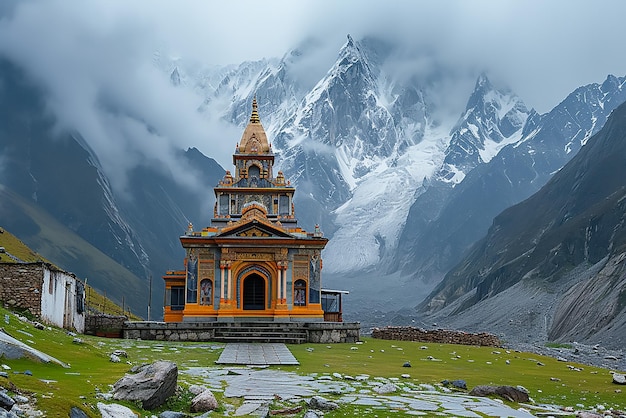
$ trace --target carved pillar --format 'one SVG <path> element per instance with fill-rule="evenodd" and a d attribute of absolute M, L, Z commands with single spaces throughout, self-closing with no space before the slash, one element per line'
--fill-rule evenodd
<path fill-rule="evenodd" d="M 282 269 L 279 264 L 278 274 L 277 285 L 277 298 L 276 303 L 281 303 L 282 295 Z"/>
<path fill-rule="evenodd" d="M 227 265 L 228 285 L 228 301 L 232 303 L 233 296 L 232 287 L 232 275 L 231 264 L 230 261 Z"/>
<path fill-rule="evenodd" d="M 278 261 L 277 264 L 278 271 L 277 286 L 277 294 L 276 307 L 277 311 L 281 311 L 280 316 L 287 316 L 286 296 L 286 289 L 285 285 L 286 275 L 286 262 L 282 261 Z"/>
<path fill-rule="evenodd" d="M 224 281 L 225 277 L 224 273 L 225 263 L 224 261 L 220 261 L 220 305 L 224 304 L 225 300 L 225 288 Z"/>
<path fill-rule="evenodd" d="M 287 304 L 287 264 L 285 263 L 282 268 L 283 274 L 282 273 L 283 285 L 282 283 L 283 294 L 282 299 L 283 303 Z"/>

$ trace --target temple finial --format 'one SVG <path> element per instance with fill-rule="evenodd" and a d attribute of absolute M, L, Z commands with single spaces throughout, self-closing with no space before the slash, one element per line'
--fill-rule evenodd
<path fill-rule="evenodd" d="M 250 123 L 260 123 L 260 118 L 258 112 L 258 107 L 257 105 L 256 94 L 253 99 L 252 106 L 252 113 L 250 119 Z"/>

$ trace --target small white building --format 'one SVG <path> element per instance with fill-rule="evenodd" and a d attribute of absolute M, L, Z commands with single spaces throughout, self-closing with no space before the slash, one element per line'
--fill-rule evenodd
<path fill-rule="evenodd" d="M 33 263 L 0 263 L 0 300 L 9 308 L 23 311 L 27 310 L 43 322 L 80 333 L 84 333 L 85 325 L 85 286 L 74 274 L 63 271 L 50 264 L 41 262 Z"/>

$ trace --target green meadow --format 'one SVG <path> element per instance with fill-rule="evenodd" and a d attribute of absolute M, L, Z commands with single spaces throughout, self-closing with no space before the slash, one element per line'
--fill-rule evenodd
<path fill-rule="evenodd" d="M 354 376 L 361 374 L 390 378 L 409 373 L 411 382 L 437 385 L 443 380 L 465 379 L 469 389 L 476 385 L 522 385 L 530 391 L 532 399 L 537 403 L 571 406 L 582 404 L 589 409 L 600 403 L 607 408 L 626 409 L 626 395 L 614 384 L 609 370 L 559 361 L 548 357 L 496 348 L 381 340 L 365 338 L 358 344 L 312 344 L 288 345 L 300 366 L 281 366 L 276 368 L 304 375 L 337 373 Z M 0 383 L 12 393 L 19 393 L 35 397 L 37 408 L 50 416 L 67 417 L 71 406 L 78 406 L 93 417 L 99 416 L 96 404 L 103 401 L 100 394 L 110 392 L 110 386 L 128 371 L 132 365 L 161 360 L 175 361 L 181 371 L 188 367 L 201 367 L 214 368 L 224 344 L 142 341 L 132 341 L 78 335 L 82 341 L 78 343 L 64 330 L 52 327 L 41 330 L 0 308 L 0 318 L 6 318 L 2 326 L 8 334 L 69 365 L 68 369 L 53 363 L 40 363 L 27 359 L 12 360 L 4 358 L 0 359 L 10 377 L 0 379 Z M 185 389 L 198 381 L 186 374 L 179 374 L 180 393 L 157 411 L 144 411 L 136 404 L 119 402 L 131 408 L 141 416 L 150 416 L 164 410 L 188 410 L 192 395 Z M 339 409 L 325 416 L 365 415 L 380 416 L 381 410 L 374 414 L 365 407 L 342 405 Z M 128 354 L 128 358 L 119 363 L 112 363 L 108 357 L 115 349 L 124 349 Z M 221 404 L 239 405 L 243 400 L 225 399 L 219 391 L 216 396 Z M 412 367 L 402 367 L 405 362 L 410 362 Z M 579 371 L 572 370 L 567 365 L 577 367 Z M 212 414 L 219 416 L 223 409 Z M 24 374 L 28 369 L 33 375 Z"/>

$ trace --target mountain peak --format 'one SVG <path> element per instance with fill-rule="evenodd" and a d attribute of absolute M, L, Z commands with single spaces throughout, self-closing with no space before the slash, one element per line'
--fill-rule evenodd
<path fill-rule="evenodd" d="M 487 75 L 485 72 L 482 72 L 477 79 L 475 87 L 475 90 L 478 90 L 480 88 L 486 88 L 491 89 L 492 87 Z"/>
<path fill-rule="evenodd" d="M 173 85 L 175 86 L 179 86 L 181 83 L 181 79 L 180 74 L 178 70 L 178 67 L 175 67 L 170 76 L 170 80 Z"/>

